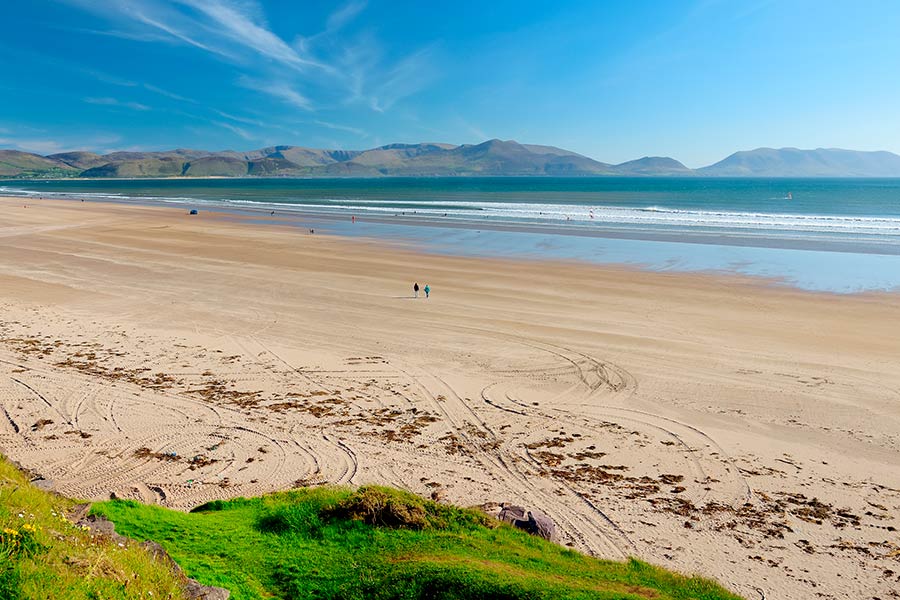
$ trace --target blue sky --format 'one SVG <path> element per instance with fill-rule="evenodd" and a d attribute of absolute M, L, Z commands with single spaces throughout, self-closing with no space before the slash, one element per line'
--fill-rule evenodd
<path fill-rule="evenodd" d="M 900 152 L 900 3 L 894 0 L 820 1 L 538 1 L 444 2 L 357 0 L 334 2 L 274 0 L 33 0 L 5 4 L 0 49 L 0 147 L 48 153 L 74 149 L 109 150 L 174 148 L 249 149 L 278 144 L 358 149 L 396 142 L 476 143 L 492 137 L 560 146 L 606 162 L 619 162 L 647 155 L 670 155 L 693 167 L 711 163 L 736 150 L 762 146 L 833 147 Z"/>

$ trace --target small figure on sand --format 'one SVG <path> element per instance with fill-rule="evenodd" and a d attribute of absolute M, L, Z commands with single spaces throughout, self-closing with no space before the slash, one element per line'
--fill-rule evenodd
<path fill-rule="evenodd" d="M 430 286 L 427 284 L 426 283 L 423 289 L 424 292 L 427 300 L 428 296 L 429 298 L 430 290 Z"/>
<path fill-rule="evenodd" d="M 419 285 L 416 281 L 413 286 L 414 296 L 416 298 L 418 298 L 419 289 Z"/>

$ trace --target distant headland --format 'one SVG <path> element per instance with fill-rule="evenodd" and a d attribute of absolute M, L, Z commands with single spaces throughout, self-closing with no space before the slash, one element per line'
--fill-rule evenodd
<path fill-rule="evenodd" d="M 114 152 L 104 155 L 85 151 L 67 152 L 44 156 L 16 150 L 0 150 L 0 178 L 53 178 L 280 177 L 405 177 L 504 176 L 692 176 L 723 177 L 900 177 L 900 156 L 886 151 L 858 151 L 839 149 L 762 148 L 737 152 L 709 166 L 693 169 L 670 157 L 646 157 L 617 164 L 604 163 L 565 149 L 493 139 L 479 144 L 457 145 L 438 143 L 392 144 L 366 150 L 335 150 L 290 146 L 273 146 L 250 151 L 210 151 L 187 149 L 144 152 Z"/>

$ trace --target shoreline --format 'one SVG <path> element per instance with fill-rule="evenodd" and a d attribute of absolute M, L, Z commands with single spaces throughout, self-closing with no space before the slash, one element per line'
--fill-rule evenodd
<path fill-rule="evenodd" d="M 900 291 L 900 245 L 894 248 L 884 242 L 869 244 L 858 241 L 821 240 L 817 241 L 774 237 L 763 237 L 740 233 L 639 231 L 557 224 L 533 224 L 419 215 L 364 213 L 349 224 L 352 211 L 330 211 L 276 203 L 250 203 L 238 207 L 225 202 L 184 199 L 177 202 L 138 197 L 101 198 L 59 193 L 45 201 L 90 202 L 106 205 L 139 206 L 188 209 L 196 207 L 207 213 L 220 213 L 238 220 L 252 218 L 258 223 L 308 227 L 309 222 L 335 235 L 346 237 L 382 238 L 387 244 L 402 243 L 420 246 L 420 251 L 431 254 L 526 260 L 576 262 L 595 265 L 625 265 L 647 271 L 671 270 L 686 273 L 730 274 L 762 278 L 769 283 L 813 291 L 846 294 Z M 846 264 L 835 278 L 829 280 L 805 263 L 838 259 Z M 0 199 L 21 201 L 24 196 L 7 196 Z M 738 253 L 726 260 L 718 255 L 725 252 Z M 459 237 L 452 245 L 444 238 Z"/>
<path fill-rule="evenodd" d="M 759 175 L 711 175 L 667 174 L 663 173 L 649 175 L 633 174 L 597 174 L 568 176 L 564 175 L 538 175 L 534 174 L 504 175 L 393 175 L 367 176 L 363 175 L 343 176 L 334 175 L 320 176 L 287 175 L 283 176 L 199 176 L 143 177 L 49 177 L 32 178 L 0 177 L 0 182 L 7 181 L 138 181 L 193 180 L 215 179 L 238 180 L 283 180 L 288 179 L 311 180 L 341 180 L 350 179 L 373 180 L 396 179 L 488 179 L 493 178 L 546 179 L 550 178 L 563 179 L 646 179 L 657 178 L 668 179 L 749 180 L 806 180 L 810 181 L 825 180 L 864 180 L 900 181 L 900 176 L 781 176 Z"/>
<path fill-rule="evenodd" d="M 138 198 L 130 198 L 119 201 L 112 199 L 82 199 L 77 196 L 57 198 L 30 199 L 36 203 L 84 205 L 98 208 L 112 205 L 125 211 L 134 208 L 150 211 L 158 211 L 171 217 L 211 217 L 215 222 L 262 228 L 276 227 L 296 231 L 309 229 L 309 225 L 314 225 L 319 239 L 326 238 L 371 247 L 374 252 L 385 251 L 466 260 L 491 261 L 514 269 L 518 265 L 537 265 L 582 268 L 621 274 L 653 274 L 668 277 L 696 277 L 717 284 L 741 285 L 752 288 L 781 290 L 814 295 L 842 297 L 893 297 L 900 292 L 900 282 L 895 289 L 871 289 L 853 292 L 843 292 L 799 287 L 780 277 L 748 274 L 734 271 L 712 269 L 700 270 L 663 270 L 635 263 L 609 262 L 597 262 L 576 258 L 558 258 L 553 256 L 472 254 L 422 247 L 418 242 L 401 237 L 384 237 L 363 234 L 347 233 L 346 220 L 332 213 L 303 210 L 284 210 L 285 215 L 270 215 L 270 208 L 234 208 L 213 204 L 195 216 L 185 213 L 192 207 L 191 203 L 145 202 Z M 388 217 L 375 219 L 368 217 L 356 219 L 359 224 L 372 223 L 410 227 L 459 229 L 479 233 L 466 223 L 455 224 L 424 220 L 413 223 Z M 539 228 L 518 227 L 512 230 L 488 224 L 483 230 L 525 234 L 544 232 Z M 657 242 L 675 241 L 654 237 L 634 240 Z M 554 235 L 582 237 L 577 233 L 560 233 L 553 231 Z M 20 200 L 20 197 L 0 196 L 0 203 L 7 200 Z M 584 237 L 606 239 L 603 234 L 593 235 L 586 233 Z M 612 239 L 632 240 L 628 237 L 613 237 Z M 680 240 L 675 243 L 693 244 Z M 783 248 L 801 250 L 808 248 Z"/>

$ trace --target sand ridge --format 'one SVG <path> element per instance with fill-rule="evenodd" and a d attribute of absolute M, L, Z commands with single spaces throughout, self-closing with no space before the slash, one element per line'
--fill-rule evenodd
<path fill-rule="evenodd" d="M 189 219 L 180 210 L 53 201 L 0 200 L 0 449 L 48 478 L 61 493 L 92 498 L 129 497 L 186 509 L 206 501 L 320 483 L 386 483 L 463 504 L 510 501 L 538 506 L 558 521 L 565 544 L 604 557 L 640 556 L 665 566 L 715 577 L 747 598 L 888 597 L 897 588 L 900 563 L 896 516 L 900 508 L 900 377 L 895 368 L 900 349 L 900 304 L 893 295 L 841 296 L 805 293 L 736 278 L 633 271 L 584 265 L 437 257 L 372 242 L 307 235 L 304 229 L 238 223 L 208 214 Z M 411 300 L 411 281 L 432 283 L 432 299 Z"/>

